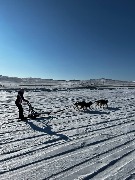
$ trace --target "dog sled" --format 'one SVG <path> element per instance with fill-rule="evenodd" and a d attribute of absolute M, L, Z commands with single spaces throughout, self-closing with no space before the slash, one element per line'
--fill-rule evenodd
<path fill-rule="evenodd" d="M 29 108 L 29 112 L 27 117 L 24 118 L 24 120 L 27 119 L 25 120 L 30 119 L 35 119 L 39 117 L 39 118 L 43 116 L 48 115 L 48 116 L 51 115 L 64 111 L 66 109 L 62 109 L 55 111 L 50 111 L 42 112 L 44 111 L 40 112 L 35 111 L 34 107 L 30 104 L 32 103 L 28 103 Z"/>
<path fill-rule="evenodd" d="M 34 119 L 41 116 L 42 115 L 48 115 L 52 113 L 52 111 L 48 112 L 39 112 L 35 111 L 34 107 L 29 103 L 28 102 L 29 110 L 28 117 L 25 118 L 27 118 Z"/>

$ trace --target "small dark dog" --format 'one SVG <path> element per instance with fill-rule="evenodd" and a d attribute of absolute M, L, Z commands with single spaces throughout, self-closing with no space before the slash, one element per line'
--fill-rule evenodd
<path fill-rule="evenodd" d="M 106 106 L 108 109 L 108 100 L 100 99 L 102 100 L 99 100 L 95 101 L 96 105 L 96 106 L 100 106 L 101 107 L 99 108 L 104 107 Z"/>
<path fill-rule="evenodd" d="M 80 108 L 84 110 L 84 108 L 87 109 L 87 108 L 91 108 L 91 106 L 93 103 L 91 101 L 87 103 L 84 101 L 80 102 L 76 102 L 74 105 L 79 109 L 79 105 L 80 107 Z"/>

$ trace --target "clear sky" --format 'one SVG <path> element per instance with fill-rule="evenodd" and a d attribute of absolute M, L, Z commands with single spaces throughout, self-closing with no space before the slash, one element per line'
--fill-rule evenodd
<path fill-rule="evenodd" d="M 135 80 L 135 0 L 0 0 L 0 74 L 2 75 L 22 77 L 34 77 L 58 79 L 86 79 L 107 78 L 123 80 Z"/>

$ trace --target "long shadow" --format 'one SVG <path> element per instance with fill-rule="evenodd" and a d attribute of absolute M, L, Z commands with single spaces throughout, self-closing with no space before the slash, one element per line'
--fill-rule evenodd
<path fill-rule="evenodd" d="M 110 114 L 110 112 L 106 112 L 98 110 L 96 110 L 90 109 L 92 110 L 88 109 L 90 110 L 87 109 L 83 111 L 84 113 L 95 114 Z M 106 107 L 108 108 L 104 108 L 111 111 L 117 111 L 121 109 L 117 107 L 116 108 L 112 107 L 111 107 Z"/>
<path fill-rule="evenodd" d="M 108 107 L 107 109 L 113 111 L 117 111 L 121 109 L 117 107 L 116 108 L 112 107 Z"/>
<path fill-rule="evenodd" d="M 110 114 L 110 112 L 106 112 L 95 110 L 90 110 L 86 109 L 88 110 L 83 111 L 84 113 L 95 114 Z"/>
<path fill-rule="evenodd" d="M 39 127 L 32 122 L 27 121 L 27 125 L 28 123 L 33 130 L 43 132 L 48 134 L 52 136 L 53 135 L 59 136 L 60 138 L 67 141 L 69 139 L 66 135 L 55 133 L 57 132 L 52 131 L 50 126 L 46 125 L 47 126 L 42 128 L 40 127 Z"/>

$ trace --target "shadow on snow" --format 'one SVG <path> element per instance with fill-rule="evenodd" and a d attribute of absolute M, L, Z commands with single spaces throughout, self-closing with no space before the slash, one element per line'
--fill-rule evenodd
<path fill-rule="evenodd" d="M 95 110 L 87 110 L 83 111 L 84 113 L 95 114 L 110 114 L 110 112 L 106 112 Z"/>
<path fill-rule="evenodd" d="M 108 107 L 108 110 L 115 111 L 117 111 L 121 109 L 117 107 L 116 108 L 112 107 Z"/>
<path fill-rule="evenodd" d="M 28 120 L 27 125 L 28 123 L 33 130 L 42 132 L 46 133 L 51 136 L 54 135 L 60 137 L 62 139 L 67 141 L 69 139 L 66 135 L 55 133 L 57 132 L 52 131 L 50 126 L 46 125 L 47 126 L 42 128 L 40 127 L 39 127 L 32 122 L 29 122 Z"/>
<path fill-rule="evenodd" d="M 110 112 L 101 111 L 100 109 L 98 110 L 94 110 L 92 109 L 90 110 L 87 109 L 83 111 L 84 113 L 95 114 L 110 114 Z M 107 107 L 109 108 L 104 108 L 101 110 L 106 110 L 104 109 L 112 111 L 117 111 L 121 109 L 117 107 L 116 108 L 112 107 Z"/>

